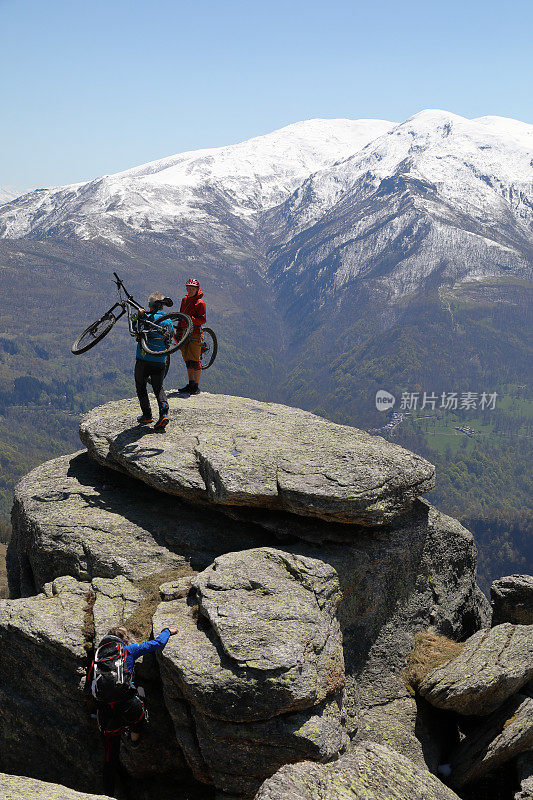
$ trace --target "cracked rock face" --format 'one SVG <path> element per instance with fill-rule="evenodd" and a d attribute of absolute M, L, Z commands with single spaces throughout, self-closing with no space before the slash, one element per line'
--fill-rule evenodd
<path fill-rule="evenodd" d="M 514 800 L 533 800 L 533 749 L 517 757 L 516 763 L 518 779 L 520 784 L 520 791 L 514 796 Z"/>
<path fill-rule="evenodd" d="M 533 575 L 510 575 L 493 582 L 491 588 L 491 600 L 493 611 L 492 624 L 497 625 L 504 622 L 509 622 L 517 624 L 533 625 Z"/>
<path fill-rule="evenodd" d="M 320 761 L 329 760 L 345 747 L 346 739 L 342 708 L 344 669 L 341 634 L 335 613 L 341 596 L 335 571 L 322 561 L 266 548 L 224 555 L 196 577 L 190 597 L 160 604 L 153 622 L 156 628 L 175 623 L 180 631 L 160 654 L 167 705 L 175 722 L 176 734 L 197 777 L 227 791 L 251 797 L 265 776 L 273 773 L 282 763 L 308 758 Z"/>
<path fill-rule="evenodd" d="M 451 772 L 450 780 L 453 786 L 460 787 L 479 778 L 520 754 L 533 749 L 533 697 L 519 693 L 509 699 L 499 708 L 480 722 L 461 742 L 455 749 L 450 758 Z"/>
<path fill-rule="evenodd" d="M 87 655 L 83 647 L 86 597 L 91 585 L 66 577 L 47 587 L 49 593 L 26 599 L 0 602 L 0 737 L 0 768 L 9 772 L 21 772 L 52 781 L 69 784 L 81 789 L 98 783 L 99 742 L 92 729 L 90 719 L 84 711 L 82 688 L 87 664 Z"/>
<path fill-rule="evenodd" d="M 94 459 L 115 469 L 125 471 L 162 491 L 197 502 L 231 506 L 252 506 L 347 523 L 379 525 L 408 510 L 415 498 L 434 487 L 434 467 L 422 458 L 381 438 L 351 427 L 338 425 L 299 409 L 242 398 L 203 393 L 186 399 L 179 396 L 170 397 L 170 424 L 164 437 L 136 425 L 137 400 L 128 400 L 108 404 L 87 413 L 80 424 L 80 437 Z"/>
<path fill-rule="evenodd" d="M 533 626 L 505 623 L 488 630 L 480 630 L 466 641 L 462 652 L 449 662 L 428 672 L 419 688 L 420 694 L 437 707 L 452 710 L 464 715 L 488 715 L 533 678 Z"/>
<path fill-rule="evenodd" d="M 388 747 L 371 741 L 363 741 L 350 752 L 331 764 L 316 764 L 308 761 L 285 766 L 264 782 L 254 800 L 332 800 L 410 800 L 458 800 L 457 795 L 426 770 L 417 767 L 406 758 Z"/>
<path fill-rule="evenodd" d="M 95 618 L 99 618 L 104 596 L 117 590 L 113 579 L 123 573 L 123 597 L 134 591 L 130 581 L 188 563 L 197 570 L 204 570 L 219 554 L 272 544 L 274 533 L 290 519 L 307 538 L 314 532 L 321 545 L 302 542 L 276 546 L 288 555 L 321 560 L 338 574 L 342 596 L 337 615 L 343 632 L 346 681 L 344 704 L 349 732 L 386 743 L 419 763 L 436 770 L 442 750 L 439 737 L 431 736 L 426 714 L 422 718 L 400 675 L 413 644 L 413 633 L 429 625 L 445 635 L 462 640 L 487 622 L 487 603 L 475 583 L 475 548 L 471 534 L 462 525 L 420 500 L 390 524 L 373 528 L 347 525 L 267 511 L 260 512 L 270 520 L 271 532 L 253 523 L 259 509 L 247 509 L 248 521 L 229 519 L 215 508 L 195 507 L 95 463 L 83 453 L 42 464 L 18 484 L 14 512 L 14 534 L 10 546 L 10 580 L 14 593 L 29 594 L 65 572 L 98 586 Z M 171 582 L 162 576 L 162 600 L 185 598 L 190 587 L 190 577 Z M 341 544 L 327 540 L 323 529 L 351 529 L 352 541 Z M 103 629 L 116 612 L 109 596 L 105 620 L 97 629 Z M 191 737 L 188 718 L 181 728 L 180 737 Z"/>
<path fill-rule="evenodd" d="M 8 551 L 8 576 L 12 596 L 29 595 L 41 590 L 44 584 L 61 575 L 69 574 L 81 580 L 90 580 L 96 577 L 113 578 L 121 574 L 131 580 L 189 564 L 195 569 L 203 569 L 226 549 L 240 549 L 265 543 L 265 535 L 248 523 L 242 524 L 206 509 L 200 513 L 177 498 L 163 497 L 150 487 L 95 464 L 84 451 L 44 463 L 25 476 L 17 485 L 12 516 L 14 534 Z"/>

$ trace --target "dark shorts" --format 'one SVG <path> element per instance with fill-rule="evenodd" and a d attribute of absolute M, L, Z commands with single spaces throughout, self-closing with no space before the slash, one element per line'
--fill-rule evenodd
<path fill-rule="evenodd" d="M 102 734 L 118 734 L 126 727 L 133 731 L 142 730 L 145 725 L 145 711 L 143 703 L 136 694 L 127 700 L 115 703 L 102 703 L 98 705 L 97 714 L 98 724 Z"/>

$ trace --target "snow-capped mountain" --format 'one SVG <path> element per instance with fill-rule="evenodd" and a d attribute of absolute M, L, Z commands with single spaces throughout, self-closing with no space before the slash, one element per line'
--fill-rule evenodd
<path fill-rule="evenodd" d="M 378 120 L 311 120 L 287 126 L 273 133 L 230 146 L 186 152 L 88 182 L 33 191 L 1 211 L 0 235 L 6 238 L 53 236 L 62 237 L 76 236 L 82 239 L 106 239 L 119 243 L 125 232 L 165 232 L 196 224 L 231 222 L 230 217 L 243 221 L 282 202 L 311 174 L 355 153 L 381 134 L 394 127 L 394 123 Z"/>
<path fill-rule="evenodd" d="M 514 120 L 491 116 L 469 120 L 442 110 L 424 110 L 400 124 L 379 120 L 308 120 L 235 145 L 183 153 L 88 182 L 30 192 L 0 207 L 0 238 L 107 242 L 134 255 L 139 247 L 168 246 L 180 259 L 228 264 L 249 263 L 269 282 L 292 292 L 303 292 L 316 308 L 326 287 L 338 289 L 356 279 L 381 289 L 384 298 L 394 299 L 417 290 L 437 272 L 444 284 L 510 271 L 517 277 L 531 276 L 533 201 L 533 126 Z M 313 292 L 301 285 L 313 281 Z"/>
<path fill-rule="evenodd" d="M 517 278 L 532 277 L 533 170 L 533 126 L 495 116 L 469 120 L 446 112 L 428 110 L 420 113 L 381 135 L 354 155 L 309 177 L 286 202 L 271 211 L 262 226 L 277 242 L 271 250 L 271 277 L 291 292 L 299 294 L 312 273 L 315 298 L 320 304 L 324 289 L 338 289 L 354 280 L 379 290 L 386 301 L 421 290 L 428 278 L 449 286 L 464 278 L 476 279 L 509 271 Z"/>

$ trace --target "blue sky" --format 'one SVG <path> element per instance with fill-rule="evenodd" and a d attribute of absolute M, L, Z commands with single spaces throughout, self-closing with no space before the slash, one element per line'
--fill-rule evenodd
<path fill-rule="evenodd" d="M 271 131 L 292 122 L 313 117 L 381 118 L 400 121 L 424 108 L 443 108 L 468 117 L 497 114 L 533 123 L 531 44 L 533 4 L 530 0 L 445 0 L 382 0 L 374 4 L 357 0 L 268 0 L 188 0 L 0 0 L 0 74 L 2 121 L 0 128 L 0 185 L 23 189 L 86 180 L 188 149 L 228 144 Z"/>

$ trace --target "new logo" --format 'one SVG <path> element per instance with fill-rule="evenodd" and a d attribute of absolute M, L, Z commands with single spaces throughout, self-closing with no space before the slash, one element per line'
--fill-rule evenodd
<path fill-rule="evenodd" d="M 375 402 L 376 408 L 380 411 L 385 411 L 393 407 L 396 399 L 394 395 L 391 394 L 385 390 L 377 390 L 375 398 Z"/>

